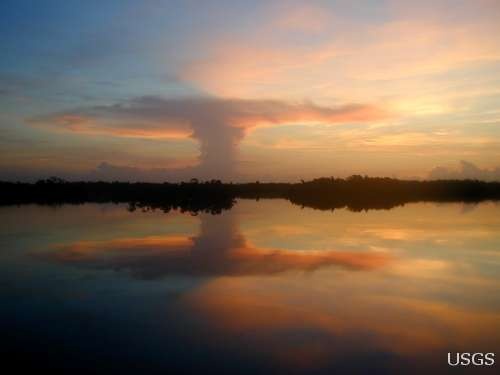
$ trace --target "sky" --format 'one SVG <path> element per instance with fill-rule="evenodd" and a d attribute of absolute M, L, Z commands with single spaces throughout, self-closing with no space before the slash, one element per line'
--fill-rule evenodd
<path fill-rule="evenodd" d="M 72 180 L 174 181 L 195 178 L 231 181 L 295 181 L 323 176 L 347 176 L 353 174 L 407 178 L 462 178 L 500 179 L 500 2 L 496 0 L 455 1 L 163 1 L 159 0 L 141 1 L 6 1 L 0 2 L 0 153 L 0 179 L 30 181 L 55 175 Z"/>

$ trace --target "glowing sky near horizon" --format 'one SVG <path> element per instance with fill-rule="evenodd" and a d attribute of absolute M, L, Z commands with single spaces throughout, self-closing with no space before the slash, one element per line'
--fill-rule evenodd
<path fill-rule="evenodd" d="M 436 166 L 455 166 L 463 159 L 488 176 L 500 176 L 500 172 L 500 138 L 500 2 L 481 0 L 476 1 L 205 1 L 4 1 L 0 4 L 2 57 L 0 65 L 0 179 L 32 179 L 54 175 L 70 178 L 122 178 L 154 180 L 196 177 L 241 180 L 294 180 L 319 176 L 361 174 L 425 178 Z"/>

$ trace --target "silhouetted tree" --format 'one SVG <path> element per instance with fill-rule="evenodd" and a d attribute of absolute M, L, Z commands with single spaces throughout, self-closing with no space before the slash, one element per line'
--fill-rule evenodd
<path fill-rule="evenodd" d="M 50 204 L 101 202 L 128 203 L 131 211 L 138 209 L 144 210 L 159 209 L 168 212 L 173 209 L 196 214 L 202 212 L 217 214 L 232 207 L 237 198 L 259 199 L 264 198 L 277 198 L 288 199 L 294 204 L 326 210 L 345 207 L 356 211 L 370 209 L 387 209 L 410 202 L 426 201 L 447 202 L 478 202 L 484 200 L 500 200 L 500 183 L 468 180 L 409 181 L 390 178 L 371 178 L 366 176 L 354 175 L 345 179 L 330 177 L 292 183 L 262 183 L 258 181 L 253 183 L 225 184 L 218 180 L 213 180 L 202 182 L 192 178 L 189 182 L 156 184 L 152 183 L 102 182 L 69 182 L 57 177 L 40 180 L 34 184 L 24 183 L 0 182 L 0 204 L 4 205 L 29 203 Z"/>

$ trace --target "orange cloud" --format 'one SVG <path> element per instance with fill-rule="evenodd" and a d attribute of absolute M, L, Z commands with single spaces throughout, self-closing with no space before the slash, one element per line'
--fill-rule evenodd
<path fill-rule="evenodd" d="M 210 123 L 217 119 L 218 124 L 230 128 L 251 128 L 261 125 L 274 125 L 310 122 L 332 124 L 332 123 L 371 122 L 386 118 L 390 115 L 387 110 L 374 105 L 354 103 L 333 107 L 321 106 L 308 102 L 288 102 L 276 100 L 256 100 L 205 98 L 188 98 L 164 99 L 157 97 L 141 97 L 122 104 L 84 108 L 29 119 L 30 123 L 55 129 L 91 134 L 110 134 L 119 136 L 196 137 L 193 131 L 198 130 L 199 123 L 204 123 L 206 127 L 215 126 Z"/>
<path fill-rule="evenodd" d="M 30 123 L 43 126 L 58 131 L 68 131 L 88 135 L 108 135 L 129 138 L 177 139 L 185 139 L 190 137 L 192 133 L 187 123 L 177 122 L 169 122 L 169 124 L 152 122 L 145 119 L 140 121 L 140 123 L 117 120 L 113 119 L 96 117 L 89 114 L 81 114 L 63 113 L 48 116 L 44 116 L 29 120 Z"/>
<path fill-rule="evenodd" d="M 248 131 L 259 126 L 275 126 L 287 124 L 311 122 L 323 124 L 358 122 L 373 122 L 390 116 L 386 110 L 370 104 L 349 104 L 333 107 L 320 106 L 309 102 L 293 103 L 275 100 L 253 100 L 210 98 L 205 97 L 191 98 L 175 98 L 167 99 L 156 97 L 140 97 L 126 102 L 108 106 L 96 106 L 42 116 L 29 120 L 32 124 L 58 130 L 86 134 L 109 134 L 114 136 L 152 138 L 192 138 L 200 141 L 200 168 L 204 169 L 203 173 L 209 175 L 213 178 L 223 171 L 227 179 L 235 168 L 238 145 Z"/>
<path fill-rule="evenodd" d="M 411 97 L 412 93 L 407 91 L 408 80 L 417 77 L 416 85 L 430 84 L 426 77 L 469 66 L 480 66 L 480 63 L 498 61 L 500 57 L 500 44 L 496 36 L 500 31 L 498 24 L 499 7 L 494 4 L 481 3 L 476 6 L 470 4 L 458 5 L 451 10 L 447 7 L 428 6 L 427 12 L 417 17 L 411 14 L 400 15 L 398 9 L 387 21 L 374 24 L 340 16 L 332 11 L 311 6 L 278 12 L 272 17 L 256 20 L 257 26 L 248 32 L 219 36 L 213 39 L 205 38 L 199 47 L 205 52 L 205 57 L 185 65 L 179 74 L 182 79 L 189 81 L 215 95 L 246 97 L 267 96 L 291 98 L 321 98 L 342 97 L 349 101 L 377 97 L 384 101 L 388 94 L 386 90 L 381 90 L 380 81 L 401 81 L 390 88 L 398 96 Z M 461 12 L 472 13 L 476 16 L 461 19 L 457 22 L 455 12 L 462 16 Z M 305 43 L 296 42 L 305 39 L 309 42 Z"/>

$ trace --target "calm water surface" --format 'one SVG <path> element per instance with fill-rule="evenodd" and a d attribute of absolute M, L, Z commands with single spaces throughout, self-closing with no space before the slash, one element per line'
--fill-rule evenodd
<path fill-rule="evenodd" d="M 221 215 L 128 211 L 126 205 L 30 206 L 0 208 L 0 322 L 2 362 L 23 369 L 92 373 L 194 373 L 205 372 L 265 374 L 278 373 L 458 373 L 447 365 L 447 352 L 496 352 L 497 362 L 493 368 L 467 368 L 465 372 L 496 373 L 500 359 L 500 206 L 493 203 L 475 205 L 453 204 L 411 204 L 390 210 L 361 212 L 305 210 L 281 200 L 241 201 Z"/>

